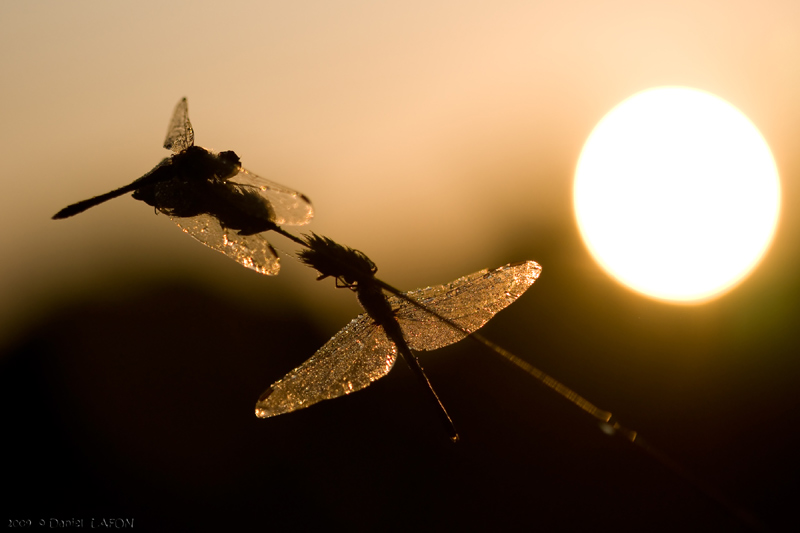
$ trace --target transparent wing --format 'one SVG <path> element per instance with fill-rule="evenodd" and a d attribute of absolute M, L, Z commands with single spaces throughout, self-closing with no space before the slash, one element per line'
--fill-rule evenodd
<path fill-rule="evenodd" d="M 176 106 L 169 126 L 167 135 L 163 147 L 177 153 L 181 152 L 187 148 L 194 145 L 194 133 L 188 115 L 188 106 L 187 99 L 184 97 Z"/>
<path fill-rule="evenodd" d="M 265 275 L 277 275 L 280 268 L 278 255 L 274 249 L 261 234 L 243 236 L 233 231 L 223 228 L 215 217 L 205 214 L 193 217 L 170 217 L 182 230 L 206 246 L 224 254 L 244 266 Z"/>
<path fill-rule="evenodd" d="M 323 400 L 338 397 L 364 388 L 390 371 L 397 357 L 397 348 L 370 316 L 362 314 L 340 331 L 308 360 L 274 384 L 262 395 L 256 405 L 256 416 L 266 418 L 304 408 Z M 532 261 L 507 265 L 493 270 L 483 270 L 445 285 L 410 291 L 407 295 L 468 331 L 473 332 L 481 327 L 498 312 L 512 303 L 534 283 L 541 271 L 541 267 Z M 388 298 L 411 349 L 430 350 L 445 346 L 464 338 L 466 334 L 457 330 L 398 296 Z"/>
<path fill-rule="evenodd" d="M 515 301 L 534 283 L 541 273 L 541 267 L 534 260 L 508 265 L 491 270 L 483 270 L 446 284 L 412 291 L 404 294 L 441 316 L 453 322 L 470 333 L 479 329 L 497 313 Z M 461 340 L 467 334 L 454 328 L 398 296 L 390 296 L 389 302 L 403 331 L 409 347 L 413 350 L 434 350 Z"/>
<path fill-rule="evenodd" d="M 258 400 L 255 410 L 256 417 L 266 418 L 308 407 L 320 401 L 346 395 L 364 388 L 390 371 L 397 357 L 396 345 L 389 341 L 384 331 L 366 313 L 351 321 L 309 359 L 270 387 Z"/>
<path fill-rule="evenodd" d="M 242 168 L 239 173 L 228 180 L 236 184 L 254 188 L 270 203 L 275 213 L 275 218 L 273 222 L 277 225 L 306 225 L 313 216 L 313 208 L 309 199 L 301 193 L 256 175 Z"/>

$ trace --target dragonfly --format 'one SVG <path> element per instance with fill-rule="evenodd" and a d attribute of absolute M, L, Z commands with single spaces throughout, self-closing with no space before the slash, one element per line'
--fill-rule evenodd
<path fill-rule="evenodd" d="M 353 320 L 333 337 L 309 359 L 268 388 L 258 399 L 255 410 L 256 417 L 266 418 L 308 407 L 321 401 L 346 395 L 362 389 L 389 373 L 398 357 L 398 352 L 424 386 L 428 396 L 436 406 L 451 439 L 457 442 L 458 433 L 413 352 L 434 350 L 461 340 L 483 326 L 497 313 L 515 301 L 538 279 L 542 268 L 534 261 L 515 263 L 491 270 L 482 270 L 447 284 L 386 296 L 384 290 L 397 291 L 374 277 L 377 269 L 372 261 L 361 252 L 338 244 L 330 239 L 312 234 L 305 240 L 307 248 L 299 253 L 300 260 L 319 271 L 320 279 L 331 277 L 336 278 L 336 286 L 352 288 L 366 312 Z"/>
<path fill-rule="evenodd" d="M 309 199 L 301 193 L 252 173 L 242 167 L 239 156 L 233 151 L 216 152 L 194 145 L 194 132 L 189 119 L 187 99 L 183 98 L 176 105 L 163 146 L 174 154 L 164 159 L 149 172 L 131 183 L 104 194 L 71 205 L 54 214 L 53 219 L 68 218 L 109 200 L 132 191 L 133 198 L 144 202 L 167 216 L 186 233 L 208 247 L 224 254 L 244 266 L 265 275 L 277 275 L 280 268 L 279 258 L 275 250 L 261 233 L 285 225 L 306 225 L 313 216 L 313 208 Z"/>

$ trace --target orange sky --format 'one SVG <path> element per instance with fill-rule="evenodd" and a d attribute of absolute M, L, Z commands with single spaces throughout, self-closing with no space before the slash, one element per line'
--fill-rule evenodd
<path fill-rule="evenodd" d="M 408 288 L 446 281 L 475 270 L 521 259 L 537 259 L 535 240 L 548 231 L 574 231 L 570 198 L 572 174 L 581 146 L 597 121 L 613 106 L 635 92 L 658 85 L 686 85 L 714 93 L 740 108 L 759 128 L 771 146 L 783 179 L 784 206 L 797 201 L 797 134 L 800 115 L 800 3 L 789 1 L 735 2 L 725 1 L 641 2 L 637 1 L 479 2 L 425 0 L 390 4 L 367 2 L 130 2 L 3 2 L 0 6 L 0 148 L 6 168 L 0 198 L 4 232 L 0 233 L 0 328 L 10 328 L 54 295 L 78 289 L 94 277 L 111 277 L 125 264 L 133 270 L 193 268 L 202 279 L 231 275 L 231 284 L 261 282 L 213 257 L 144 205 L 125 197 L 64 222 L 48 218 L 64 205 L 124 185 L 143 174 L 168 154 L 161 146 L 173 105 L 187 95 L 198 144 L 218 150 L 235 149 L 249 170 L 304 192 L 315 204 L 318 216 L 309 228 L 366 251 L 380 267 L 383 278 Z M 775 253 L 796 260 L 791 246 L 778 249 L 782 239 L 797 235 L 800 222 L 790 209 L 785 209 Z M 316 299 L 318 288 L 304 281 L 296 290 Z M 298 276 L 293 265 L 283 270 L 288 284 Z M 522 257 L 508 255 L 511 244 Z"/>
<path fill-rule="evenodd" d="M 5 1 L 0 2 L 0 251 L 0 378 L 10 437 L 5 440 L 15 501 L 36 507 L 40 517 L 127 516 L 165 530 L 210 528 L 217 513 L 221 523 L 290 529 L 299 523 L 416 529 L 415 518 L 433 517 L 427 528 L 577 530 L 611 524 L 619 530 L 732 530 L 710 514 L 723 511 L 663 465 L 606 437 L 575 408 L 524 374 L 465 342 L 420 358 L 463 436 L 463 447 L 454 451 L 417 395 L 408 369 L 398 369 L 363 393 L 270 421 L 256 420 L 251 409 L 262 390 L 308 357 L 359 312 L 355 297 L 285 256 L 280 277 L 267 279 L 196 243 L 144 203 L 123 196 L 65 221 L 49 218 L 65 205 L 129 184 L 170 154 L 162 146 L 174 105 L 186 95 L 198 146 L 237 152 L 248 170 L 308 194 L 317 216 L 306 228 L 363 251 L 378 264 L 380 278 L 404 290 L 444 283 L 478 270 L 530 258 L 543 264 L 542 276 L 526 294 L 481 332 L 618 417 L 671 459 L 775 529 L 798 520 L 794 500 L 800 463 L 800 358 L 800 216 L 794 206 L 800 201 L 800 3 L 796 0 L 624 0 L 182 1 Z M 684 85 L 713 93 L 737 107 L 758 127 L 773 151 L 782 181 L 782 214 L 771 250 L 749 278 L 724 296 L 701 306 L 674 306 L 642 297 L 611 280 L 585 251 L 572 212 L 572 180 L 580 150 L 596 123 L 615 105 L 639 91 L 662 85 Z M 284 253 L 296 248 L 277 236 L 272 242 Z"/>

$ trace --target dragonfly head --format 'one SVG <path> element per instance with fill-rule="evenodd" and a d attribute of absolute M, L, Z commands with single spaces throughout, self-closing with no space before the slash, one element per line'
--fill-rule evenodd
<path fill-rule="evenodd" d="M 320 273 L 319 280 L 329 277 L 336 278 L 336 287 L 344 287 L 355 289 L 361 281 L 372 279 L 377 271 L 377 267 L 366 255 L 359 251 L 339 244 L 329 238 L 312 234 L 305 239 L 308 248 L 298 253 L 301 261 L 315 269 Z"/>
<path fill-rule="evenodd" d="M 239 156 L 233 151 L 224 151 L 219 154 L 219 158 L 226 163 L 233 165 L 239 166 L 241 164 Z"/>

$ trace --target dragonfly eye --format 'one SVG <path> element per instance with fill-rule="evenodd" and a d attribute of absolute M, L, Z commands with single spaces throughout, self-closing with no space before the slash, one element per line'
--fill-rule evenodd
<path fill-rule="evenodd" d="M 224 151 L 219 154 L 219 158 L 226 162 L 232 165 L 240 165 L 240 159 L 238 155 L 233 151 Z"/>

